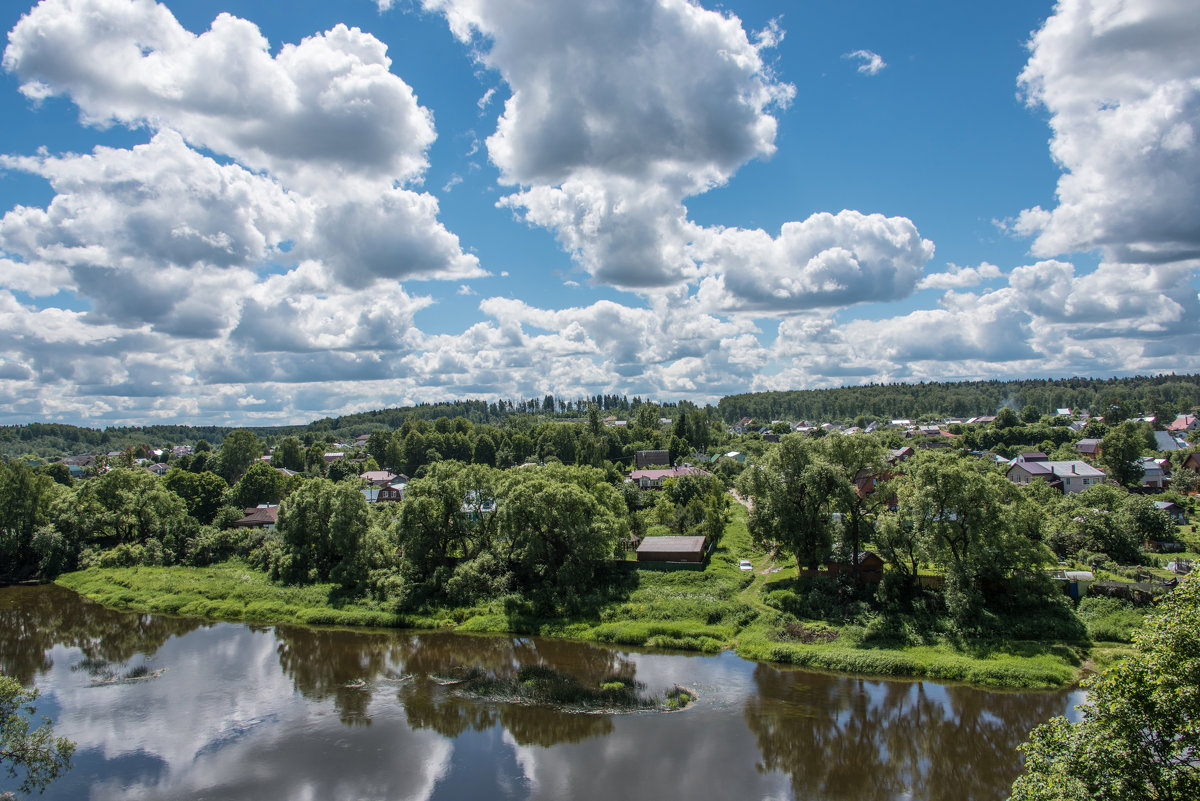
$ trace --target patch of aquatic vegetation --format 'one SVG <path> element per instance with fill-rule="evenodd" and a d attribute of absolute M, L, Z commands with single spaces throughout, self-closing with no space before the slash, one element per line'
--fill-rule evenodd
<path fill-rule="evenodd" d="M 71 671 L 84 672 L 90 677 L 92 686 L 137 682 L 157 678 L 166 672 L 167 668 L 161 668 L 154 670 L 144 664 L 128 668 L 121 664 L 115 664 L 103 659 L 86 658 L 71 666 Z"/>
<path fill-rule="evenodd" d="M 595 687 L 584 683 L 574 676 L 545 665 L 524 665 L 514 675 L 502 677 L 489 675 L 479 668 L 465 668 L 449 676 L 431 676 L 432 681 L 453 686 L 453 692 L 460 696 L 484 701 L 542 706 L 565 711 L 599 713 L 682 709 L 694 701 L 697 694 L 677 686 L 668 691 L 665 699 L 646 694 L 644 684 L 620 675 L 604 677 Z"/>

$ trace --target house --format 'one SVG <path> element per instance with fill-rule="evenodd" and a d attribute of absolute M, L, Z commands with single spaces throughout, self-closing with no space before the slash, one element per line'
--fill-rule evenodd
<path fill-rule="evenodd" d="M 166 464 L 160 463 L 151 463 L 144 468 L 149 472 L 160 477 L 164 475 L 168 472 L 169 468 Z"/>
<path fill-rule="evenodd" d="M 639 470 L 649 468 L 656 465 L 663 466 L 670 466 L 669 450 L 640 450 L 635 453 L 635 468 Z"/>
<path fill-rule="evenodd" d="M 376 471 L 366 471 L 360 474 L 360 478 L 364 479 L 373 487 L 382 487 L 390 484 L 397 479 L 397 475 L 387 470 L 378 470 Z"/>
<path fill-rule="evenodd" d="M 380 488 L 376 500 L 378 502 L 399 502 L 403 500 L 405 491 L 407 487 L 407 482 L 403 482 L 397 481 L 385 487 Z"/>
<path fill-rule="evenodd" d="M 1178 432 L 1191 431 L 1200 429 L 1200 418 L 1194 415 L 1189 415 L 1179 414 L 1171 424 L 1167 426 L 1167 430 L 1173 432 Z"/>
<path fill-rule="evenodd" d="M 1185 458 L 1183 465 L 1184 468 L 1200 473 L 1200 451 L 1199 451 L 1188 454 Z"/>
<path fill-rule="evenodd" d="M 1162 462 L 1151 457 L 1143 457 L 1137 461 L 1142 470 L 1142 477 L 1140 483 L 1141 487 L 1160 489 L 1164 489 L 1170 480 L 1167 475 Z"/>
<path fill-rule="evenodd" d="M 858 554 L 858 581 L 868 583 L 878 583 L 882 581 L 884 566 L 884 560 L 873 551 L 863 551 Z M 827 569 L 832 576 L 842 573 L 849 573 L 853 571 L 852 562 L 835 562 L 831 560 L 827 564 Z"/>
<path fill-rule="evenodd" d="M 345 458 L 345 453 L 341 451 L 336 452 L 326 452 L 324 455 L 325 464 L 332 464 L 333 462 L 341 460 Z"/>
<path fill-rule="evenodd" d="M 265 529 L 274 530 L 277 523 L 279 505 L 262 504 L 254 508 L 245 509 L 245 516 L 232 524 L 236 527 Z"/>
<path fill-rule="evenodd" d="M 734 432 L 738 434 L 744 433 L 752 424 L 752 419 L 748 417 L 743 417 L 734 427 Z"/>
<path fill-rule="evenodd" d="M 1187 524 L 1187 519 L 1183 508 L 1174 502 L 1164 501 L 1155 501 L 1154 505 L 1156 508 L 1166 512 L 1171 516 L 1172 520 L 1178 524 L 1183 525 Z"/>
<path fill-rule="evenodd" d="M 484 514 L 494 513 L 497 509 L 497 503 L 494 497 L 485 496 L 475 490 L 468 490 L 465 494 L 463 503 L 460 508 L 460 514 L 474 521 L 480 520 Z"/>
<path fill-rule="evenodd" d="M 377 502 L 381 489 L 376 487 L 361 489 L 361 491 L 368 504 L 372 504 Z"/>
<path fill-rule="evenodd" d="M 1086 458 L 1094 460 L 1099 459 L 1101 455 L 1101 440 L 1096 438 L 1084 438 L 1075 443 L 1075 448 L 1078 453 Z"/>
<path fill-rule="evenodd" d="M 1074 494 L 1082 492 L 1094 485 L 1102 484 L 1107 476 L 1104 472 L 1083 461 L 1050 461 L 1042 454 L 1023 454 L 1012 462 L 1006 473 L 1008 479 L 1017 484 L 1023 486 L 1035 479 L 1047 481 L 1050 485 L 1066 494 Z M 1042 458 L 1026 459 L 1022 458 L 1029 456 Z"/>
<path fill-rule="evenodd" d="M 1069 408 L 1058 408 L 1056 411 L 1056 416 L 1067 417 L 1072 417 L 1072 410 Z"/>
<path fill-rule="evenodd" d="M 1170 452 L 1183 449 L 1186 445 L 1180 442 L 1172 433 L 1165 431 L 1154 431 L 1155 443 L 1155 450 L 1162 452 Z"/>
<path fill-rule="evenodd" d="M 911 446 L 907 446 L 900 448 L 891 450 L 885 459 L 889 464 L 898 465 L 915 455 L 915 451 Z"/>
<path fill-rule="evenodd" d="M 662 481 L 669 478 L 677 478 L 688 475 L 709 475 L 707 472 L 698 468 L 685 465 L 685 466 L 655 469 L 635 470 L 630 473 L 629 479 L 637 484 L 640 489 L 661 489 Z"/>
<path fill-rule="evenodd" d="M 638 562 L 678 562 L 697 563 L 702 562 L 706 547 L 706 538 L 702 536 L 650 536 L 644 538 L 636 550 Z"/>

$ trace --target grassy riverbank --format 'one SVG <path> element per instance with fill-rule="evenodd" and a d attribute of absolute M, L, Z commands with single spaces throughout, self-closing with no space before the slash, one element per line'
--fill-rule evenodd
<path fill-rule="evenodd" d="M 105 605 L 122 609 L 248 622 L 411 628 L 453 628 L 461 631 L 529 634 L 600 642 L 631 647 L 655 647 L 711 653 L 731 648 L 747 658 L 841 672 L 966 682 L 990 687 L 1045 688 L 1067 685 L 1078 679 L 1087 649 L 1056 642 L 965 642 L 946 639 L 914 645 L 881 645 L 861 636 L 860 626 L 811 624 L 815 635 L 798 641 L 788 633 L 789 618 L 763 601 L 764 593 L 786 573 L 770 573 L 770 558 L 754 550 L 746 525 L 746 509 L 734 504 L 721 544 L 703 569 L 623 563 L 615 565 L 607 597 L 574 616 L 542 617 L 517 596 L 473 607 L 397 613 L 391 604 L 359 600 L 341 602 L 333 585 L 281 586 L 237 561 L 206 567 L 91 569 L 59 577 L 59 583 Z M 750 558 L 756 567 L 753 573 L 737 569 L 740 558 Z"/>

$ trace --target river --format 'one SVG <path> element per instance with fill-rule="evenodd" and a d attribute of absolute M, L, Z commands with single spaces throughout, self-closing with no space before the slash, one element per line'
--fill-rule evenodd
<path fill-rule="evenodd" d="M 925 681 L 889 681 L 807 672 L 748 662 L 729 652 L 715 656 L 630 652 L 588 644 L 533 638 L 431 633 L 326 630 L 291 626 L 256 626 L 111 611 L 57 586 L 0 588 L 0 670 L 40 689 L 39 710 L 56 721 L 56 732 L 78 743 L 73 770 L 47 788 L 44 799 L 526 799 L 810 799 L 854 801 L 880 799 L 1004 799 L 1020 765 L 1015 749 L 1035 725 L 1080 703 L 1079 691 L 1040 693 L 992 692 Z M 697 691 L 699 700 L 683 711 L 591 714 L 463 698 L 442 678 L 468 666 L 506 677 L 525 664 L 547 664 L 591 686 L 615 676 L 638 683 L 653 696 L 679 684 Z M 0 791 L 14 784 L 0 777 Z"/>

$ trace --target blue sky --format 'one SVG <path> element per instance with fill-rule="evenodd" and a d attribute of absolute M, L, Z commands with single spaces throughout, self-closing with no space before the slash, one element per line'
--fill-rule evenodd
<path fill-rule="evenodd" d="M 674 0 L 419 0 L 269 3 L 48 0 L 5 7 L 0 140 L 0 422 L 272 424 L 424 401 L 616 393 L 706 402 L 734 392 L 896 381 L 1178 372 L 1200 370 L 1200 148 L 1200 7 L 1188 0 L 1063 0 L 1059 3 L 728 2 L 720 5 Z"/>

